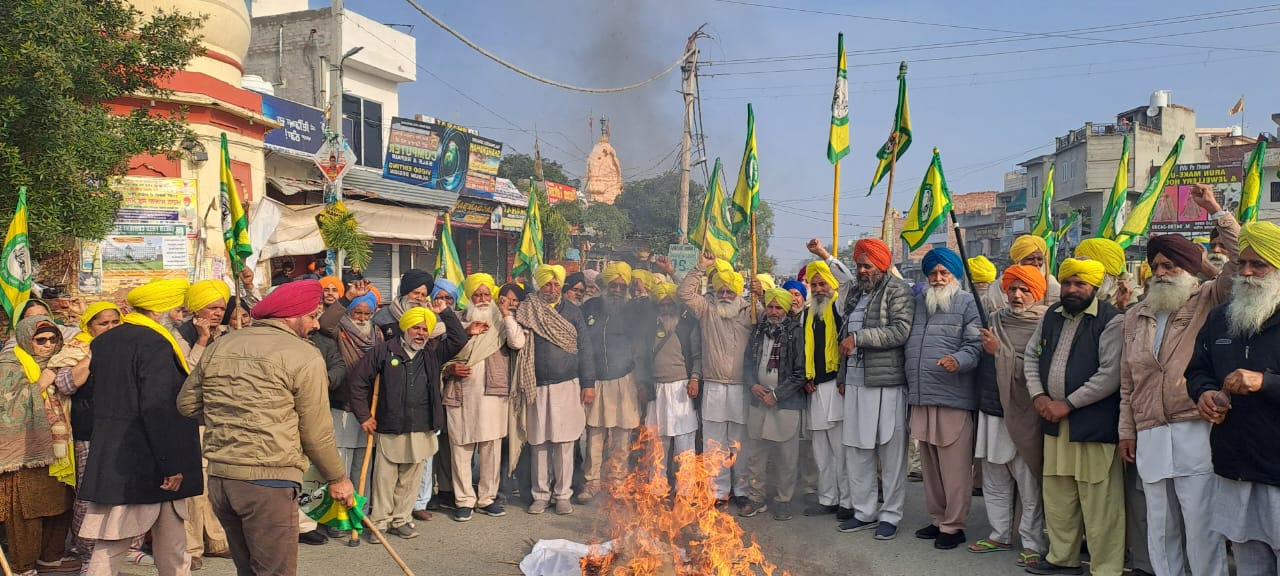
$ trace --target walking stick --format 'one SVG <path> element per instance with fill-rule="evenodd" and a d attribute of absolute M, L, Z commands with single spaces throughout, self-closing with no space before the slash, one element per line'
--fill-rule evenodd
<path fill-rule="evenodd" d="M 2 549 L 0 549 L 0 569 L 2 567 L 4 576 L 13 576 L 13 573 L 5 555 Z"/>
<path fill-rule="evenodd" d="M 374 434 L 370 432 L 367 436 L 366 446 L 363 458 L 357 493 L 363 495 L 367 484 L 368 472 L 371 461 L 371 455 L 374 443 Z M 380 384 L 380 375 L 375 377 L 370 404 L 370 415 L 371 419 L 376 419 L 377 406 Z M 358 531 L 352 530 L 347 546 L 351 547 L 355 547 L 359 545 L 359 535 Z M 395 556 L 394 552 L 391 553 Z"/>
<path fill-rule="evenodd" d="M 384 536 L 367 517 L 361 517 L 363 525 L 374 534 L 376 538 L 389 554 L 403 572 L 408 576 L 414 576 L 413 572 L 391 546 Z"/>

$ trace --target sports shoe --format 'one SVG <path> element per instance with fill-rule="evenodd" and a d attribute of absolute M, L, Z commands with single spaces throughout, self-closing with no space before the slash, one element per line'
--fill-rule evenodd
<path fill-rule="evenodd" d="M 505 516 L 506 514 L 505 508 L 502 503 L 495 500 L 488 506 L 477 508 L 477 511 L 488 516 L 497 517 Z"/>
<path fill-rule="evenodd" d="M 874 538 L 878 540 L 890 540 L 896 538 L 898 531 L 898 527 L 894 524 L 883 521 L 882 520 L 877 527 L 875 533 Z"/>
<path fill-rule="evenodd" d="M 1039 575 L 1081 575 L 1085 572 L 1082 567 L 1070 567 L 1053 564 L 1045 560 L 1041 559 L 1027 564 L 1026 568 L 1026 572 Z"/>
<path fill-rule="evenodd" d="M 793 515 L 790 504 L 789 502 L 775 502 L 775 505 L 772 511 L 772 514 L 775 521 L 787 521 L 793 519 Z"/>
<path fill-rule="evenodd" d="M 806 516 L 819 516 L 836 514 L 840 508 L 834 504 L 829 506 L 817 504 L 816 505 L 812 505 L 805 508 L 803 514 Z"/>
<path fill-rule="evenodd" d="M 323 545 L 329 541 L 329 537 L 319 530 L 314 530 L 304 533 L 300 533 L 298 536 L 298 543 L 314 546 Z"/>
<path fill-rule="evenodd" d="M 920 539 L 931 540 L 936 539 L 941 533 L 939 527 L 931 524 L 916 531 L 915 536 Z"/>
<path fill-rule="evenodd" d="M 78 558 L 68 556 L 54 562 L 48 562 L 37 560 L 37 571 L 44 573 L 79 573 L 81 570 L 81 562 Z"/>
<path fill-rule="evenodd" d="M 573 513 L 575 507 L 568 499 L 558 501 L 555 506 L 555 512 L 559 515 L 568 515 Z"/>
<path fill-rule="evenodd" d="M 855 517 L 855 512 L 852 508 L 838 507 L 836 514 L 836 520 L 839 522 L 843 522 Z"/>
<path fill-rule="evenodd" d="M 397 536 L 403 539 L 412 539 L 419 536 L 418 532 L 407 524 L 390 528 L 385 533 Z"/>
<path fill-rule="evenodd" d="M 460 522 L 465 522 L 471 520 L 473 513 L 473 509 L 469 507 L 457 507 L 453 514 L 453 520 Z"/>
<path fill-rule="evenodd" d="M 966 541 L 966 536 L 963 530 L 953 533 L 940 533 L 934 541 L 934 548 L 941 550 L 950 550 L 955 548 Z"/>
<path fill-rule="evenodd" d="M 748 499 L 745 504 L 740 505 L 739 517 L 752 517 L 762 512 L 768 511 L 767 505 L 764 503 L 758 503 Z"/>
<path fill-rule="evenodd" d="M 549 502 L 544 500 L 536 500 L 528 507 L 527 511 L 529 514 L 536 515 L 544 513 L 549 508 Z"/>
<path fill-rule="evenodd" d="M 871 521 L 863 521 L 859 520 L 855 517 L 841 523 L 837 528 L 838 531 L 844 533 L 852 533 L 874 528 L 876 523 Z"/>

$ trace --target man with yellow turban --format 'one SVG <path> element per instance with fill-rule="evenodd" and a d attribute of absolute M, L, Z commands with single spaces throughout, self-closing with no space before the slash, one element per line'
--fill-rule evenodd
<path fill-rule="evenodd" d="M 188 499 L 204 493 L 198 422 L 179 413 L 177 397 L 189 370 L 186 359 L 172 333 L 159 323 L 165 312 L 185 304 L 188 286 L 186 279 L 158 280 L 131 290 L 126 299 L 133 311 L 125 316 L 122 325 L 97 336 L 91 346 L 89 386 L 93 395 L 91 434 L 92 447 L 78 486 L 78 497 L 89 504 L 78 535 L 96 541 L 87 569 L 88 574 L 116 574 L 134 538 L 149 531 L 152 535 L 152 554 L 160 575 L 186 574 L 189 569 L 185 523 Z"/>
<path fill-rule="evenodd" d="M 718 506 L 725 507 L 731 495 L 735 496 L 740 507 L 746 506 L 749 487 L 746 419 L 747 393 L 744 387 L 743 367 L 747 344 L 755 315 L 751 305 L 742 298 L 744 279 L 726 262 L 718 260 L 711 253 L 703 252 L 692 272 L 681 281 L 676 296 L 702 324 L 703 378 L 701 397 L 704 450 L 724 450 L 732 453 L 738 445 L 735 464 L 718 472 L 714 480 L 714 488 Z M 712 294 L 703 295 L 700 282 L 707 274 L 711 275 Z M 758 281 L 753 281 L 753 290 L 763 297 Z"/>
<path fill-rule="evenodd" d="M 499 307 L 495 300 L 498 290 L 490 274 L 474 273 L 465 278 L 462 289 L 463 297 L 468 303 L 461 314 L 461 321 L 468 326 L 478 326 L 462 350 L 443 366 L 444 390 L 443 397 L 453 469 L 452 484 L 456 504 L 453 519 L 462 523 L 471 519 L 473 511 L 496 517 L 505 515 L 505 508 L 497 499 L 500 478 L 501 444 L 508 432 L 511 386 L 509 360 L 517 350 L 525 348 L 525 333 L 516 322 L 513 311 Z M 472 482 L 472 455 L 477 456 L 478 488 Z"/>
<path fill-rule="evenodd" d="M 1115 306 L 1123 312 L 1127 307 L 1132 294 L 1131 276 L 1126 269 L 1126 256 L 1123 248 L 1113 240 L 1102 238 L 1089 238 L 1082 241 L 1076 248 L 1073 255 L 1078 259 L 1095 260 L 1103 264 L 1105 272 L 1104 281 L 1098 292 L 1098 298 Z"/>
<path fill-rule="evenodd" d="M 661 441 L 665 457 L 662 464 L 666 470 L 674 465 L 677 455 L 694 450 L 699 419 L 692 399 L 698 394 L 702 371 L 702 338 L 700 324 L 676 299 L 677 286 L 669 281 L 656 285 L 651 294 L 656 304 L 657 317 L 641 327 L 644 331 L 637 345 L 647 353 L 642 355 L 643 370 L 650 378 L 650 400 L 646 409 L 645 425 L 653 429 Z"/>
<path fill-rule="evenodd" d="M 193 283 L 187 291 L 185 306 L 191 317 L 171 330 L 190 366 L 196 366 L 207 347 L 223 334 L 225 328 L 222 323 L 231 294 L 230 287 L 220 279 L 210 279 Z M 225 557 L 229 554 L 226 534 L 214 514 L 205 495 L 201 494 L 188 500 L 187 548 L 195 565 L 202 565 L 204 555 Z"/>
<path fill-rule="evenodd" d="M 445 427 L 445 413 L 441 398 L 441 367 L 460 352 L 472 337 L 484 330 L 474 324 L 464 329 L 457 315 L 443 299 L 437 299 L 430 309 L 418 307 L 406 309 L 399 319 L 400 337 L 385 341 L 368 352 L 348 375 L 351 409 L 367 434 L 375 434 L 376 462 L 373 469 L 373 497 L 371 518 L 378 530 L 408 539 L 419 535 L 410 523 L 426 461 L 434 456 L 438 448 L 436 432 Z M 370 396 L 376 379 L 380 384 L 375 416 Z M 445 324 L 444 338 L 430 338 L 438 322 Z"/>
<path fill-rule="evenodd" d="M 1023 265 L 1039 268 L 1046 279 L 1046 291 L 1043 303 L 1048 307 L 1058 302 L 1060 290 L 1058 280 L 1048 272 L 1048 248 L 1044 239 L 1030 234 L 1017 236 L 1010 247 L 1009 257 L 1014 265 Z M 1007 303 L 1004 299 L 1004 294 L 1001 288 L 1002 281 L 993 283 L 986 292 L 986 299 L 998 304 L 997 308 L 1003 308 Z"/>
<path fill-rule="evenodd" d="M 1096 297 L 1107 271 L 1100 261 L 1071 259 L 1061 263 L 1058 277 L 1061 284 L 1061 301 L 1050 308 L 1029 342 L 1024 363 L 1027 388 L 1046 435 L 1044 443 L 1043 492 L 1049 549 L 1044 558 L 1028 565 L 1028 572 L 1047 574 L 1070 573 L 1080 567 L 1080 547 L 1083 533 L 1088 533 L 1092 574 L 1118 576 L 1123 572 L 1125 557 L 1125 515 L 1123 478 L 1117 448 L 1120 411 L 1120 359 L 1124 344 L 1124 317 L 1118 309 Z"/>
<path fill-rule="evenodd" d="M 1005 270 L 1002 283 L 1009 306 L 990 315 L 990 329 L 982 329 L 984 356 L 978 367 L 979 403 L 975 457 L 981 461 L 982 491 L 991 531 L 988 537 L 978 540 L 967 549 L 975 553 L 997 552 L 1013 549 L 1015 503 L 1021 505 L 1021 518 L 1016 530 L 1022 546 L 1017 562 L 1022 566 L 1040 560 L 1045 550 L 1044 521 L 1039 472 L 1042 468 L 1043 436 L 1040 419 L 1034 408 L 1026 386 L 1024 358 L 1027 344 L 1040 324 L 1047 309 L 1041 302 L 1047 286 L 1040 268 L 1015 264 Z"/>
<path fill-rule="evenodd" d="M 1004 303 L 995 298 L 991 298 L 989 294 L 993 283 L 997 280 L 997 270 L 994 264 L 982 254 L 968 259 L 966 263 L 973 282 L 973 292 L 980 297 L 985 310 L 989 316 L 1003 307 Z"/>
<path fill-rule="evenodd" d="M 639 342 L 642 337 L 641 326 L 651 325 L 654 315 L 644 280 L 652 281 L 652 274 L 645 272 L 642 279 L 637 279 L 631 267 L 623 261 L 613 261 L 606 264 L 599 277 L 604 289 L 604 295 L 584 304 L 582 310 L 589 337 L 597 344 L 593 360 L 596 364 L 595 401 L 587 406 L 583 478 L 586 484 L 578 496 L 579 503 L 589 503 L 602 489 L 601 481 L 618 482 L 627 475 L 632 431 L 641 425 L 642 406 L 648 401 L 640 388 L 648 386 L 642 370 L 638 369 Z M 637 300 L 630 300 L 633 289 L 645 295 Z"/>
<path fill-rule="evenodd" d="M 820 259 L 805 265 L 804 276 L 811 298 L 808 306 L 804 308 L 798 321 L 802 325 L 804 340 L 805 391 L 808 396 L 808 428 L 811 434 L 812 453 L 817 470 L 817 504 L 804 509 L 805 516 L 813 516 L 843 513 L 846 519 L 852 514 L 853 500 L 847 486 L 845 466 L 844 431 L 844 402 L 838 390 L 837 378 L 840 367 L 839 336 L 845 319 L 838 303 L 841 289 L 847 294 L 854 289 L 853 276 L 844 264 L 832 256 L 817 239 L 808 242 L 808 251 Z"/>
<path fill-rule="evenodd" d="M 529 293 L 516 310 L 516 320 L 525 332 L 526 345 L 517 357 L 515 374 L 518 387 L 514 396 L 515 410 L 524 410 L 525 435 L 531 448 L 532 503 L 527 510 L 531 514 L 542 514 L 548 509 L 552 496 L 556 498 L 556 514 L 572 514 L 574 462 L 573 447 L 585 429 L 585 408 L 596 401 L 596 364 L 593 343 L 580 308 L 562 299 L 561 290 L 566 274 L 563 266 L 544 264 L 535 269 L 533 276 L 537 290 Z M 554 468 L 555 487 L 551 483 Z"/>
<path fill-rule="evenodd" d="M 803 410 L 805 406 L 804 343 L 805 335 L 802 326 L 788 316 L 792 296 L 785 290 L 775 287 L 764 291 L 764 319 L 754 327 L 748 343 L 743 375 L 744 385 L 751 393 L 748 422 L 748 433 L 751 445 L 748 451 L 749 484 L 748 499 L 741 507 L 740 516 L 750 517 L 767 510 L 765 478 L 771 463 L 775 473 L 773 518 L 779 522 L 793 519 L 790 505 L 797 483 Z"/>
<path fill-rule="evenodd" d="M 910 285 L 888 273 L 892 265 L 889 246 L 879 239 L 865 238 L 856 243 L 854 249 L 856 277 L 843 304 L 844 325 L 841 330 L 840 352 L 842 359 L 838 381 L 844 400 L 844 422 L 845 472 L 853 506 L 853 514 L 838 515 L 838 531 L 848 533 L 874 529 L 876 540 L 888 540 L 896 537 L 905 505 L 908 445 L 905 347 L 914 320 L 915 300 Z M 883 504 L 877 497 L 883 491 Z"/>
<path fill-rule="evenodd" d="M 1152 563 L 1156 576 L 1182 574 L 1186 565 L 1194 576 L 1227 574 L 1226 548 L 1222 536 L 1210 529 L 1211 503 L 1217 482 L 1214 476 L 1210 440 L 1212 424 L 1200 418 L 1194 401 L 1186 393 L 1186 369 L 1197 348 L 1194 335 L 1200 332 L 1212 310 L 1231 299 L 1235 263 L 1230 260 L 1220 274 L 1205 261 L 1204 249 L 1180 234 L 1166 234 L 1149 238 L 1145 264 L 1153 275 L 1146 281 L 1145 299 L 1130 306 L 1125 315 L 1126 340 L 1121 364 L 1119 453 L 1126 466 L 1127 533 L 1132 557 Z M 1196 184 L 1189 196 L 1210 215 L 1223 246 L 1234 260 L 1240 228 L 1234 216 L 1220 207 L 1210 186 Z M 1135 527 L 1134 516 L 1155 520 Z M 1200 274 L 1212 279 L 1201 282 Z"/>
<path fill-rule="evenodd" d="M 1280 532 L 1280 455 L 1280 375 L 1280 277 L 1280 228 L 1269 221 L 1245 223 L 1239 235 L 1239 254 L 1230 303 L 1213 309 L 1200 332 L 1186 373 L 1188 394 L 1196 403 L 1201 418 L 1213 424 L 1210 441 L 1216 484 L 1208 496 L 1211 513 L 1207 528 L 1229 540 L 1238 574 L 1275 574 L 1280 563 L 1275 536 Z"/>

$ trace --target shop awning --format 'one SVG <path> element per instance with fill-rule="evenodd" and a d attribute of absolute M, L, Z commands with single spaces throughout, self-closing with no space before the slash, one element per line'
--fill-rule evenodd
<path fill-rule="evenodd" d="M 267 240 L 263 245 L 259 257 L 266 259 L 283 256 L 298 256 L 314 254 L 326 250 L 315 219 L 322 209 L 321 205 L 291 206 L 282 204 L 270 198 L 264 198 L 258 212 L 254 217 L 273 218 L 278 214 L 278 220 L 274 227 L 263 232 Z M 345 204 L 353 212 L 362 229 L 375 240 L 401 240 L 421 243 L 425 246 L 434 240 L 439 211 L 427 209 L 397 206 L 388 206 L 351 198 Z"/>
<path fill-rule="evenodd" d="M 343 181 L 344 197 L 377 199 L 402 205 L 430 207 L 452 210 L 457 203 L 458 195 L 454 193 L 406 184 L 382 178 L 379 172 L 353 166 L 346 174 Z M 268 185 L 277 189 L 285 196 L 292 196 L 304 192 L 320 192 L 324 190 L 325 183 L 318 180 L 307 180 L 276 176 L 267 178 Z"/>

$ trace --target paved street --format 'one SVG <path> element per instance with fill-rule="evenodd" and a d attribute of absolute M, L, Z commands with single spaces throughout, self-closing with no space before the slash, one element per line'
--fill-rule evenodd
<path fill-rule="evenodd" d="M 979 555 L 961 549 L 945 552 L 934 550 L 930 542 L 914 539 L 913 531 L 927 523 L 921 483 L 909 483 L 906 517 L 898 538 L 887 542 L 875 541 L 870 531 L 844 535 L 836 531 L 834 517 L 810 518 L 798 515 L 789 522 L 776 522 L 766 514 L 739 521 L 757 537 L 769 558 L 794 576 L 847 575 L 868 576 L 942 576 L 1024 574 L 1014 563 L 1016 556 L 1012 551 Z M 419 525 L 420 537 L 412 540 L 393 539 L 392 544 L 418 575 L 519 576 L 517 565 L 537 539 L 565 538 L 583 542 L 589 539 L 595 526 L 602 520 L 595 507 L 579 506 L 573 515 L 564 517 L 554 515 L 530 516 L 521 509 L 510 508 L 508 515 L 499 519 L 478 515 L 469 523 L 457 523 L 442 515 Z M 300 552 L 299 575 L 341 574 L 364 576 L 392 576 L 401 573 L 380 546 L 364 544 L 354 550 L 334 542 L 318 547 L 303 546 Z M 975 497 L 970 517 L 969 542 L 989 533 L 981 498 Z M 235 573 L 230 560 L 209 559 L 200 576 L 229 576 Z M 137 575 L 154 574 L 154 570 L 135 568 L 127 573 Z"/>

